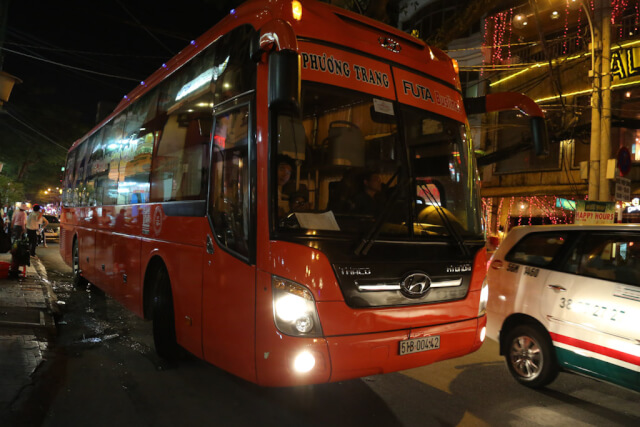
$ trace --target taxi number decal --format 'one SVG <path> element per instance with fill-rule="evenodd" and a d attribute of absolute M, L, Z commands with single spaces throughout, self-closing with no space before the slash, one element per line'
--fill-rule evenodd
<path fill-rule="evenodd" d="M 593 317 L 607 319 L 614 322 L 621 319 L 625 314 L 625 310 L 619 310 L 616 308 L 609 308 L 596 304 L 592 305 L 591 303 L 579 301 L 575 302 L 571 299 L 564 298 L 560 298 L 560 308 L 577 312 L 589 315 L 589 314 Z"/>
<path fill-rule="evenodd" d="M 536 277 L 538 276 L 539 272 L 539 268 L 531 267 L 525 267 L 524 274 L 529 276 Z"/>
<path fill-rule="evenodd" d="M 514 272 L 512 273 L 518 272 L 520 265 L 513 263 L 509 263 L 506 270 L 508 272 Z"/>

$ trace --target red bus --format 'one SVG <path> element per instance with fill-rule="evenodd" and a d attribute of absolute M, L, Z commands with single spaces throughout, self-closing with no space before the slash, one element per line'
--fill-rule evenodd
<path fill-rule="evenodd" d="M 391 27 L 332 6 L 311 1 L 255 0 L 241 5 L 128 94 L 111 115 L 71 147 L 66 166 L 60 251 L 79 283 L 93 283 L 144 319 L 151 319 L 156 350 L 162 357 L 176 358 L 181 348 L 248 381 L 271 387 L 329 382 L 412 368 L 473 352 L 481 346 L 485 334 L 486 260 L 477 175 L 466 110 L 475 112 L 519 108 L 540 124 L 543 112 L 526 96 L 497 95 L 463 104 L 456 64 L 442 52 Z"/>

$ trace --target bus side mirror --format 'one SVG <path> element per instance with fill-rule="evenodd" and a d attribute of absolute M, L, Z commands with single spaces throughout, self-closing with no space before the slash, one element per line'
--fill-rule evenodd
<path fill-rule="evenodd" d="M 533 148 L 536 155 L 540 157 L 547 156 L 549 153 L 549 141 L 547 129 L 545 119 L 542 117 L 537 117 L 533 116 L 535 117 L 530 117 L 531 125 L 532 138 Z"/>
<path fill-rule="evenodd" d="M 269 107 L 278 109 L 280 111 L 285 111 L 300 115 L 300 110 L 301 77 L 300 68 L 300 57 L 295 51 L 287 50 L 280 50 L 269 54 Z"/>

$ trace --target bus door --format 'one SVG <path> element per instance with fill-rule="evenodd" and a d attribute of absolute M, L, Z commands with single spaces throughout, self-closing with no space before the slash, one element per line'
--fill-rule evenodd
<path fill-rule="evenodd" d="M 252 149 L 250 142 L 250 104 L 244 104 L 216 113 L 215 118 L 211 156 L 212 160 L 209 190 L 209 205 L 208 212 L 211 228 L 206 237 L 206 250 L 203 269 L 203 348 L 205 360 L 242 377 L 247 375 L 246 366 L 254 366 L 255 342 L 254 338 L 255 316 L 255 281 L 256 267 L 249 262 L 252 230 L 250 192 L 250 154 Z"/>

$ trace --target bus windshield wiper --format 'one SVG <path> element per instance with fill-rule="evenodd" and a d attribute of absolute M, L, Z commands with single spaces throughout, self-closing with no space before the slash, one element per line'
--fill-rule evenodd
<path fill-rule="evenodd" d="M 469 249 L 465 244 L 463 239 L 460 235 L 442 207 L 426 184 L 420 182 L 419 186 L 424 192 L 427 196 L 429 201 L 437 213 L 442 223 L 445 227 L 449 233 L 449 234 L 459 247 L 464 257 L 469 257 L 470 253 Z"/>
<path fill-rule="evenodd" d="M 380 232 L 383 224 L 394 206 L 397 199 L 400 193 L 400 189 L 408 183 L 409 179 L 408 177 L 398 183 L 385 203 L 382 210 L 376 219 L 376 221 L 370 229 L 364 234 L 360 243 L 354 252 L 358 256 L 361 254 L 366 255 L 372 246 Z M 399 167 L 395 174 L 388 180 L 387 184 L 393 181 L 400 171 Z"/>

